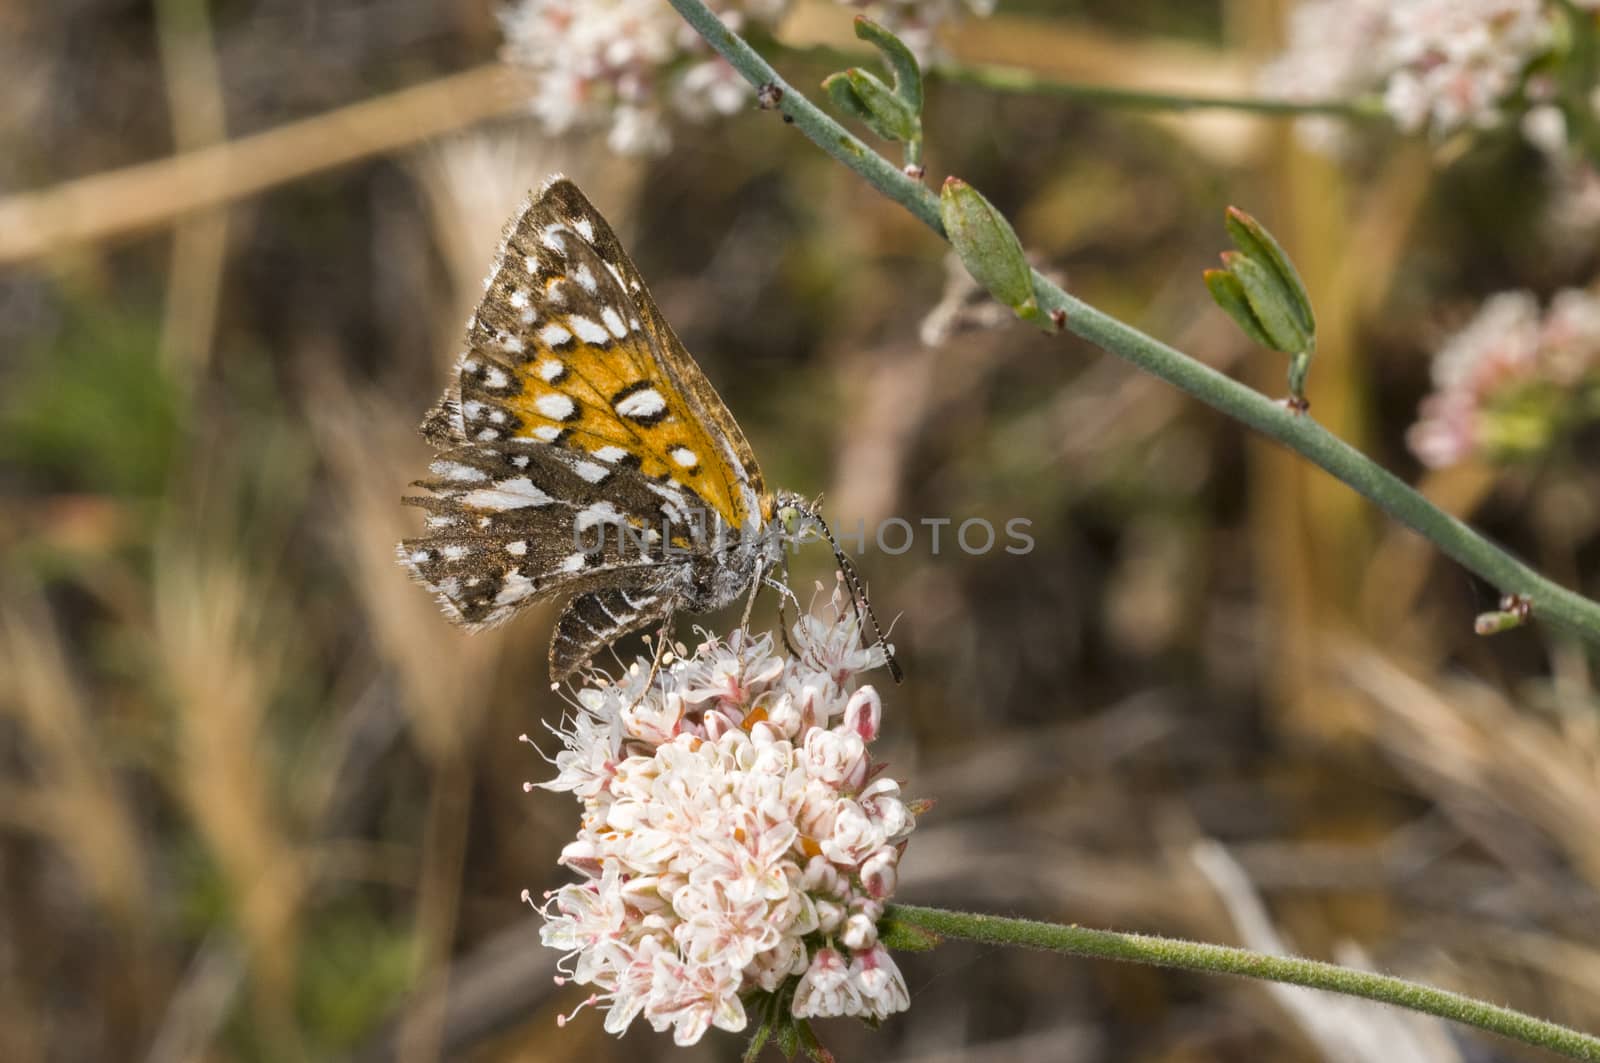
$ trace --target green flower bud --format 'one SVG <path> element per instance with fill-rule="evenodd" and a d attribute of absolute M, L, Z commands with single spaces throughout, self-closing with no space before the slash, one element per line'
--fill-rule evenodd
<path fill-rule="evenodd" d="M 1039 317 L 1040 313 L 1033 291 L 1032 273 L 1019 240 L 1009 223 L 976 189 L 960 179 L 951 177 L 944 183 L 940 198 L 941 216 L 947 236 L 970 275 L 995 298 L 1029 321 Z"/>
<path fill-rule="evenodd" d="M 1252 216 L 1234 207 L 1228 207 L 1225 213 L 1225 226 L 1238 251 L 1267 268 L 1277 285 L 1277 298 L 1293 317 L 1301 333 L 1309 337 L 1315 336 L 1315 322 L 1309 296 L 1294 265 L 1275 238 Z"/>
<path fill-rule="evenodd" d="M 1251 216 L 1231 206 L 1225 214 L 1225 226 L 1237 250 L 1221 254 L 1224 269 L 1206 271 L 1203 278 L 1214 301 L 1233 319 L 1253 342 L 1291 355 L 1289 378 L 1292 409 L 1305 410 L 1304 389 L 1316 343 L 1315 322 L 1310 299 L 1296 269 L 1274 237 Z"/>

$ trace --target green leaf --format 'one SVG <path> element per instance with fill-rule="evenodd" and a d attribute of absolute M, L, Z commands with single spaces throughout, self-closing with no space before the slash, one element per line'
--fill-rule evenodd
<path fill-rule="evenodd" d="M 754 1063 L 758 1059 L 763 1048 L 772 1037 L 773 1027 L 772 1021 L 769 1017 L 759 1025 L 746 1047 L 741 1057 L 742 1063 Z"/>
<path fill-rule="evenodd" d="M 1211 269 L 1203 272 L 1204 281 L 1215 303 L 1233 319 L 1252 341 L 1263 347 L 1272 348 L 1273 342 L 1263 329 L 1250 306 L 1242 284 L 1236 276 L 1224 269 Z"/>
<path fill-rule="evenodd" d="M 800 1028 L 801 1022 L 788 1014 L 777 1019 L 774 1042 L 786 1059 L 792 1059 L 801 1047 L 803 1038 Z"/>
<path fill-rule="evenodd" d="M 922 76 L 916 57 L 901 40 L 884 27 L 863 15 L 856 15 L 854 29 L 858 39 L 871 43 L 881 51 L 893 73 L 895 94 L 902 99 L 914 114 L 920 115 L 924 104 Z"/>
<path fill-rule="evenodd" d="M 907 142 L 921 138 L 920 116 L 897 94 L 870 72 L 857 68 L 851 68 L 844 73 L 856 95 L 871 116 L 870 123 L 878 134 L 886 139 Z"/>
<path fill-rule="evenodd" d="M 1225 213 L 1225 225 L 1232 240 L 1240 252 L 1267 268 L 1280 286 L 1282 300 L 1292 313 L 1300 333 L 1308 337 L 1315 336 L 1315 321 L 1310 298 L 1294 265 L 1272 234 L 1253 217 L 1240 209 L 1229 206 Z"/>
<path fill-rule="evenodd" d="M 946 179 L 940 195 L 941 217 L 949 240 L 971 276 L 994 297 L 1028 320 L 1036 319 L 1040 313 L 1033 291 L 1032 272 L 1016 234 L 1003 215 L 973 187 L 956 177 Z"/>
<path fill-rule="evenodd" d="M 856 92 L 845 72 L 830 74 L 821 84 L 839 110 L 854 118 L 871 124 L 875 122 L 874 116 Z"/>
<path fill-rule="evenodd" d="M 1292 354 L 1304 353 L 1311 349 L 1312 338 L 1304 331 L 1292 306 L 1286 298 L 1278 277 L 1269 267 L 1243 253 L 1226 251 L 1221 257 L 1228 272 L 1238 279 L 1251 309 L 1263 332 L 1270 341 L 1267 345 L 1273 349 Z"/>

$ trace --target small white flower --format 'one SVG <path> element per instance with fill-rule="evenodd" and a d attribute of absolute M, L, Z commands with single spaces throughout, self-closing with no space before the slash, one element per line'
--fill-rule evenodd
<path fill-rule="evenodd" d="M 902 974 L 886 949 L 879 945 L 857 955 L 852 961 L 850 973 L 852 984 L 857 988 L 864 1006 L 873 1017 L 880 1019 L 909 1007 L 909 993 Z"/>
<path fill-rule="evenodd" d="M 854 733 L 815 729 L 805 735 L 804 752 L 813 776 L 843 790 L 852 791 L 858 789 L 863 781 L 868 767 L 866 745 L 859 735 Z"/>
<path fill-rule="evenodd" d="M 857 952 L 871 948 L 877 943 L 877 930 L 875 922 L 864 913 L 855 913 L 848 918 L 840 935 L 840 942 L 846 947 Z"/>
<path fill-rule="evenodd" d="M 816 952 L 796 989 L 793 1004 L 793 1014 L 799 1018 L 817 1017 L 836 1017 L 865 1013 L 860 989 L 851 976 L 849 961 L 835 949 L 824 947 Z"/>

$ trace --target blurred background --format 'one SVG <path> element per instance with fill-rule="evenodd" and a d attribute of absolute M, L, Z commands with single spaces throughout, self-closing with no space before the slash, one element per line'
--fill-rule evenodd
<path fill-rule="evenodd" d="M 770 483 L 825 497 L 835 527 L 929 518 L 1031 521 L 1032 552 L 969 554 L 920 530 L 911 550 L 858 555 L 909 677 L 886 694 L 881 754 L 910 795 L 935 798 L 901 865 L 900 900 L 1274 948 L 1381 968 L 1600 1031 L 1600 727 L 1591 657 L 1542 626 L 1481 640 L 1471 622 L 1497 595 L 1329 478 L 1157 381 L 1075 340 L 1045 337 L 963 300 L 936 238 L 774 118 L 740 101 L 727 120 L 675 128 L 670 152 L 617 156 L 603 131 L 552 136 L 489 1 L 0 0 L 0 890 L 0 1060 L 736 1060 L 743 1040 L 716 1031 L 687 1051 L 638 1025 L 619 1042 L 593 1013 L 555 1027 L 588 990 L 553 985 L 554 961 L 520 895 L 568 880 L 554 860 L 577 822 L 570 797 L 522 789 L 551 771 L 519 737 L 560 718 L 543 663 L 553 606 L 477 637 L 455 630 L 393 561 L 393 544 L 421 524 L 398 500 L 429 457 L 413 428 L 441 391 L 502 226 L 525 193 L 557 169 L 572 175 L 618 228 L 664 310 L 749 434 Z M 1322 339 L 1309 394 L 1318 420 L 1569 586 L 1600 591 L 1600 440 L 1580 430 L 1528 461 L 1425 468 L 1406 445 L 1434 352 L 1492 291 L 1582 286 L 1598 264 L 1583 229 L 1551 224 L 1547 159 L 1516 135 L 1409 139 L 1378 123 L 1338 157 L 1306 149 L 1283 118 L 1113 108 L 931 80 L 927 113 L 929 182 L 959 173 L 1009 213 L 1032 254 L 1080 296 L 1272 395 L 1284 393 L 1284 359 L 1253 348 L 1209 301 L 1199 275 L 1225 246 L 1222 208 L 1238 203 L 1270 226 L 1295 257 L 1317 304 Z M 840 1060 L 1533 1060 L 1484 1036 L 1359 1003 L 1180 973 L 953 944 L 903 959 L 913 1008 L 875 1032 L 845 1021 L 819 1027 Z M 938 35 L 946 55 L 1090 83 L 1244 94 L 1283 45 L 1289 4 L 1261 0 L 1075 0 L 963 12 Z M 764 45 L 794 84 L 811 90 L 853 45 L 847 8 L 814 0 L 793 5 Z M 801 596 L 833 563 L 817 550 L 795 572 Z"/>

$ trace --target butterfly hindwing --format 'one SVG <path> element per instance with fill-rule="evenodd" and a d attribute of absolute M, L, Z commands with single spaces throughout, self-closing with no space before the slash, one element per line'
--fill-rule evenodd
<path fill-rule="evenodd" d="M 621 587 L 609 587 L 578 595 L 571 600 L 557 622 L 550 648 L 551 675 L 569 674 L 602 649 L 624 635 L 665 619 L 673 612 L 672 588 L 646 582 L 641 582 Z"/>

